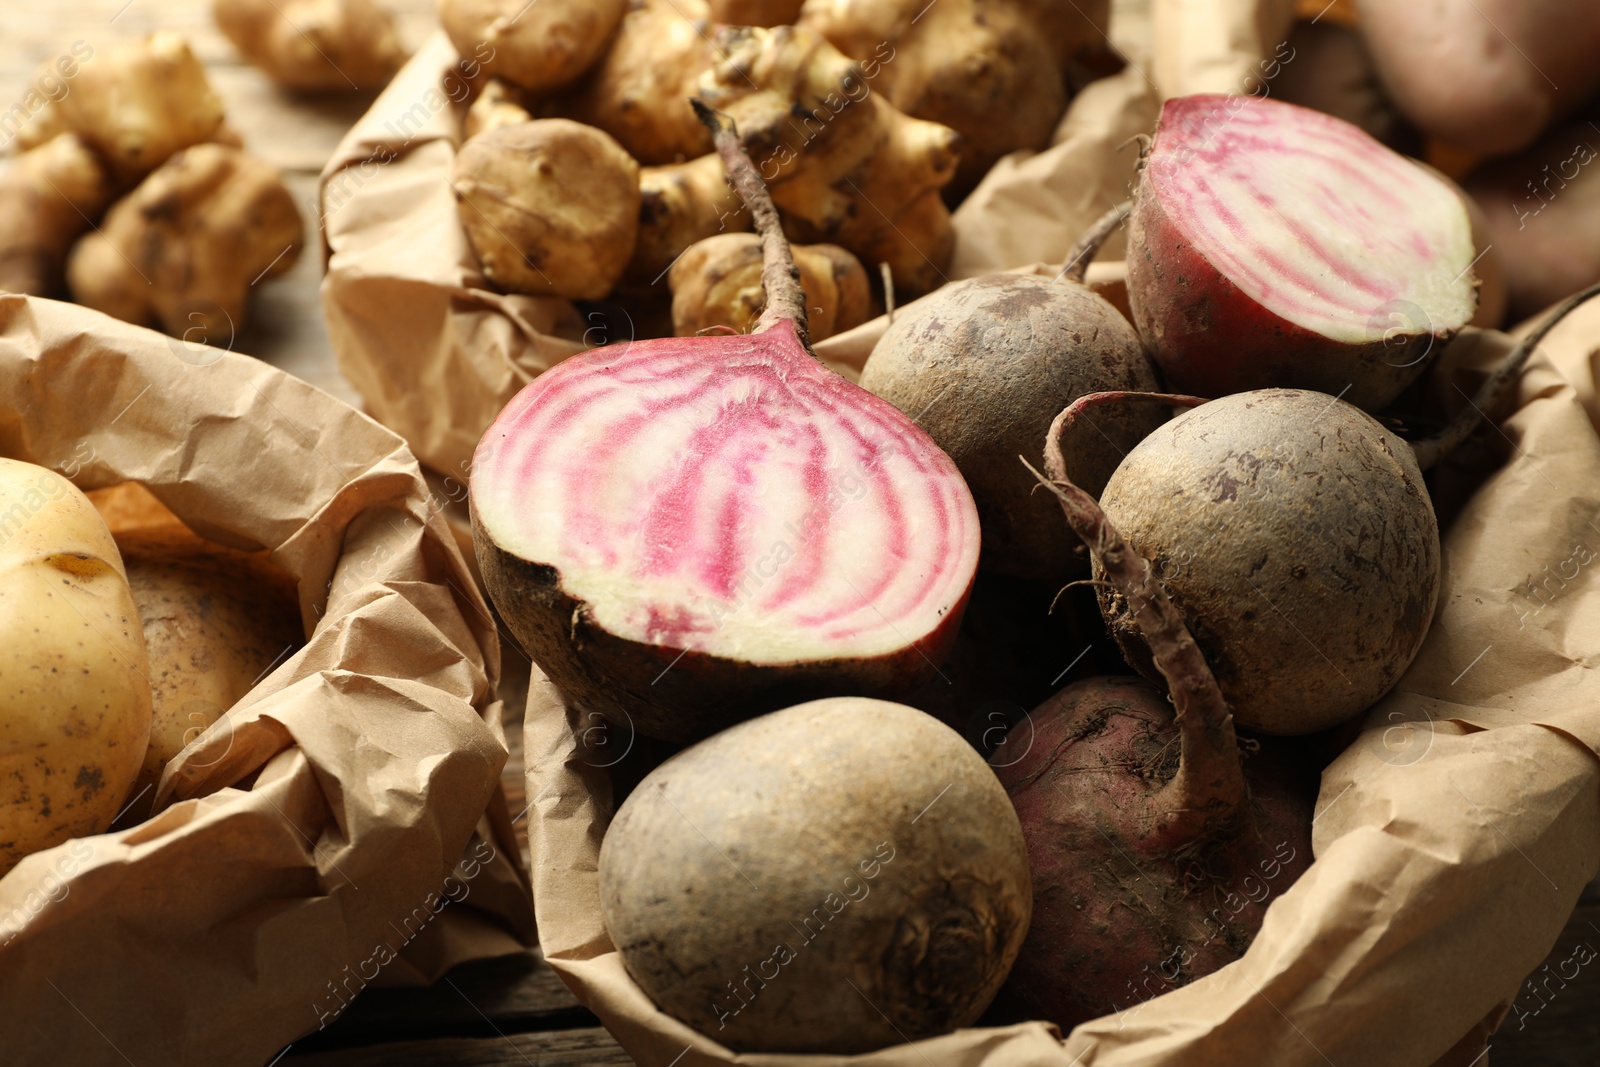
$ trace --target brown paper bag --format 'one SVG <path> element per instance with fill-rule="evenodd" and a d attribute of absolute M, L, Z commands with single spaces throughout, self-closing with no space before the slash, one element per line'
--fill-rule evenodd
<path fill-rule="evenodd" d="M 1510 1010 L 1522 979 L 1547 953 L 1600 858 L 1600 679 L 1590 670 L 1600 626 L 1600 483 L 1595 367 L 1600 360 L 1600 303 L 1557 333 L 1524 375 L 1514 412 L 1437 474 L 1435 493 L 1447 521 L 1439 610 L 1421 654 L 1393 692 L 1369 713 L 1361 736 L 1325 771 L 1314 824 L 1314 866 L 1270 905 L 1263 929 L 1242 960 L 1210 976 L 1076 1028 L 1064 1041 L 1044 1022 L 967 1032 L 851 1058 L 735 1054 L 659 1012 L 629 977 L 599 918 L 597 852 L 614 805 L 610 771 L 582 739 L 590 730 L 535 670 L 525 732 L 536 907 L 543 946 L 552 966 L 640 1063 L 657 1067 L 737 1063 L 773 1066 L 850 1062 L 888 1067 L 1048 1064 L 1128 1067 L 1353 1064 L 1415 1067 L 1465 1049 L 1476 1057 L 1486 1033 Z M 1468 329 L 1440 361 L 1441 380 L 1469 387 L 1475 371 L 1509 351 L 1508 336 Z"/>
<path fill-rule="evenodd" d="M 497 634 L 451 534 L 431 505 L 416 462 L 398 437 L 326 394 L 254 359 L 197 346 L 54 301 L 0 295 L 0 455 L 42 464 L 89 488 L 141 482 L 194 531 L 225 546 L 260 551 L 295 579 L 309 641 L 172 761 L 158 785 L 157 814 L 146 823 L 30 855 L 0 881 L 0 1057 L 5 1063 L 259 1065 L 292 1040 L 331 1021 L 365 985 L 429 982 L 461 960 L 513 953 L 533 940 L 527 890 L 498 777 L 507 756 L 495 692 L 500 666 Z"/>
<path fill-rule="evenodd" d="M 341 371 L 363 398 L 368 413 L 403 436 L 423 463 L 449 475 L 465 476 L 480 436 L 507 401 L 539 372 L 594 344 L 629 340 L 626 320 L 585 320 L 565 299 L 502 294 L 487 285 L 461 223 L 449 179 L 460 134 L 459 104 L 469 91 L 454 49 L 441 30 L 418 51 L 341 142 L 322 172 L 320 202 L 327 263 L 323 287 L 324 316 Z"/>

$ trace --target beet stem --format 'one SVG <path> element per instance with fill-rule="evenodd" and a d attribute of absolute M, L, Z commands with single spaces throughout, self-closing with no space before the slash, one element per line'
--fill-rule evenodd
<path fill-rule="evenodd" d="M 1116 403 L 1139 402 L 1158 403 L 1173 407 L 1193 408 L 1208 403 L 1207 399 L 1185 394 L 1168 394 L 1140 391 L 1112 390 L 1084 394 L 1075 400 L 1056 417 L 1049 432 L 1045 454 L 1046 469 L 1052 479 L 1059 481 L 1069 481 L 1059 443 L 1060 436 L 1066 430 L 1071 429 L 1084 414 L 1091 409 Z M 1051 465 L 1059 461 L 1062 465 L 1057 467 Z"/>
<path fill-rule="evenodd" d="M 1059 436 L 1074 412 L 1071 406 L 1055 419 L 1046 442 L 1046 464 L 1052 475 L 1042 475 L 1023 459 L 1024 465 L 1057 496 L 1068 523 L 1099 560 L 1106 578 L 1124 597 L 1162 675 L 1166 678 L 1176 711 L 1180 740 L 1180 760 L 1177 775 L 1152 798 L 1155 815 L 1154 838 L 1169 849 L 1226 830 L 1244 810 L 1246 787 L 1231 712 L 1183 618 L 1155 576 L 1150 563 L 1125 543 L 1096 502 L 1066 476 Z M 1157 394 L 1130 394 L 1148 398 Z"/>
<path fill-rule="evenodd" d="M 1098 253 L 1105 242 L 1122 223 L 1132 209 L 1132 201 L 1124 201 L 1108 211 L 1091 225 L 1070 250 L 1061 273 L 1057 277 L 1057 281 L 1064 277 L 1080 284 L 1084 283 L 1088 266 Z"/>
<path fill-rule="evenodd" d="M 790 321 L 803 347 L 811 351 L 806 302 L 801 277 L 770 193 L 743 145 L 733 120 L 697 99 L 690 99 L 697 116 L 709 130 L 724 164 L 728 180 L 752 215 L 761 241 L 763 259 L 762 283 L 765 294 L 765 307 L 751 333 L 760 333 L 773 328 L 785 320 Z"/>
<path fill-rule="evenodd" d="M 1412 443 L 1419 469 L 1426 470 L 1432 468 L 1469 437 L 1482 420 L 1488 419 L 1486 412 L 1497 406 L 1508 389 L 1519 376 L 1530 356 L 1552 329 L 1579 306 L 1600 293 L 1600 283 L 1579 291 L 1562 302 L 1522 340 L 1509 356 L 1496 367 L 1469 402 L 1470 406 L 1458 413 L 1437 435 Z"/>

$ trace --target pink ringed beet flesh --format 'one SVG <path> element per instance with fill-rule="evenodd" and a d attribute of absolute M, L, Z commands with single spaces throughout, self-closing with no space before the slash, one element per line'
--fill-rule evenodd
<path fill-rule="evenodd" d="M 492 599 L 525 650 L 573 702 L 663 740 L 690 741 L 766 711 L 827 695 L 897 696 L 924 684 L 951 649 L 976 570 L 980 533 L 975 503 L 952 460 L 902 412 L 822 366 L 805 344 L 803 299 L 771 203 L 731 130 L 716 137 L 737 187 L 762 223 L 768 308 L 753 334 L 647 340 L 583 353 L 544 373 L 514 397 L 485 435 L 475 455 L 470 501 L 480 564 Z"/>
<path fill-rule="evenodd" d="M 1136 327 L 1173 389 L 1213 397 L 1267 387 L 1304 387 L 1336 395 L 1368 411 L 1385 406 L 1425 369 L 1433 352 L 1471 320 L 1477 302 L 1470 219 L 1458 194 L 1430 171 L 1391 150 L 1352 124 L 1311 110 L 1264 98 L 1198 95 L 1167 100 L 1146 158 L 1129 225 L 1129 297 Z"/>

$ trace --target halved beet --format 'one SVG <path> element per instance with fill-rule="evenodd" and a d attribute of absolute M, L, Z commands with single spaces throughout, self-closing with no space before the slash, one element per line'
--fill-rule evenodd
<path fill-rule="evenodd" d="M 717 140 L 730 175 L 763 232 L 767 307 L 754 333 L 654 340 L 582 354 L 541 375 L 514 398 L 485 435 L 473 463 L 471 506 L 478 556 L 490 594 L 514 634 L 569 699 L 661 739 L 690 741 L 765 711 L 826 695 L 900 696 L 926 681 L 950 650 L 976 570 L 980 527 L 973 499 L 953 462 L 904 413 L 825 368 L 808 350 L 804 300 L 775 211 L 731 128 L 718 128 Z"/>
<path fill-rule="evenodd" d="M 1470 321 L 1477 301 L 1470 219 L 1459 195 L 1436 175 L 1384 146 L 1354 125 L 1321 113 L 1263 98 L 1199 94 L 1167 101 L 1145 162 L 1130 223 L 1129 296 L 1136 327 L 1173 388 L 1210 397 L 1268 387 L 1301 387 L 1327 392 L 1371 411 L 1388 403 L 1424 370 L 1433 349 Z"/>

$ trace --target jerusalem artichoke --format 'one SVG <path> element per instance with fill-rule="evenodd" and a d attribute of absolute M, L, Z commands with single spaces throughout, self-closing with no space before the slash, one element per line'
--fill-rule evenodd
<path fill-rule="evenodd" d="M 482 59 L 483 71 L 492 77 L 503 77 L 531 91 L 542 92 L 563 88 L 581 78 L 602 55 L 626 9 L 628 0 L 439 0 L 439 20 L 461 55 L 480 55 L 480 46 L 488 46 L 488 56 Z"/>
<path fill-rule="evenodd" d="M 565 119 L 546 119 L 493 129 L 465 143 L 457 159 L 453 179 L 461 220 L 479 257 L 483 273 L 493 283 L 510 291 L 598 300 L 609 294 L 633 255 L 639 224 L 639 166 L 611 137 L 599 130 Z"/>
<path fill-rule="evenodd" d="M 171 334 L 206 343 L 227 343 L 244 320 L 247 297 L 253 284 L 292 267 L 303 242 L 303 224 L 293 198 L 274 167 L 235 148 L 204 143 L 178 153 L 110 209 L 101 228 L 81 240 L 71 253 L 67 273 L 72 296 L 80 303 L 133 323 L 156 323 Z"/>
<path fill-rule="evenodd" d="M 214 0 L 213 13 L 218 26 L 249 62 L 286 87 L 304 90 L 352 90 L 378 88 L 387 83 L 407 57 L 397 35 L 392 13 L 371 0 Z"/>
<path fill-rule="evenodd" d="M 769 185 L 791 239 L 808 243 L 837 243 L 871 266 L 888 263 L 898 293 L 918 295 L 939 286 L 954 245 L 949 216 L 937 194 L 956 172 L 958 135 L 946 126 L 910 118 L 869 88 L 864 70 L 815 33 L 796 27 L 762 28 L 724 27 L 714 41 L 722 60 L 699 80 L 699 96 L 734 119 Z"/>
<path fill-rule="evenodd" d="M 710 13 L 706 0 L 633 0 L 611 46 L 587 79 L 574 91 L 566 115 L 608 132 L 643 165 L 661 165 L 695 158 L 712 152 L 712 141 L 688 104 L 698 79 L 714 62 Z"/>
<path fill-rule="evenodd" d="M 214 139 L 223 128 L 224 108 L 208 83 L 203 66 L 182 37 L 169 31 L 160 31 L 145 37 L 124 42 L 82 67 L 70 91 L 35 117 L 22 146 L 29 147 L 48 131 L 67 130 L 76 133 L 105 160 L 120 183 L 126 186 L 137 182 L 182 149 Z"/>
<path fill-rule="evenodd" d="M 714 152 L 687 163 L 640 169 L 641 202 L 639 235 L 634 255 L 628 269 L 628 281 L 641 285 L 653 285 L 692 244 L 715 235 L 748 231 L 751 220 L 747 209 L 728 185 L 721 160 Z"/>
<path fill-rule="evenodd" d="M 73 241 L 89 228 L 113 197 L 112 181 L 96 155 L 75 135 L 67 133 L 14 158 L 0 175 L 0 290 L 37 295 L 52 295 L 60 289 L 64 264 Z"/>
<path fill-rule="evenodd" d="M 734 233 L 712 236 L 691 246 L 671 269 L 669 280 L 673 295 L 673 323 L 676 336 L 692 336 L 718 326 L 750 333 L 766 304 L 761 281 L 762 257 L 760 238 L 754 233 Z M 792 250 L 805 295 L 810 335 L 814 342 L 861 324 L 872 316 L 872 296 L 867 274 L 858 259 L 837 245 L 794 246 Z"/>
<path fill-rule="evenodd" d="M 962 192 L 971 189 L 1000 157 L 1015 150 L 1045 148 L 1068 102 L 1061 61 L 1055 51 L 1064 38 L 1080 47 L 1094 25 L 1088 16 L 1068 11 L 1047 23 L 1041 5 L 1020 0 L 943 0 L 931 6 L 922 0 L 813 0 L 805 5 L 800 25 L 823 35 L 844 54 L 860 61 L 874 88 L 907 115 L 947 125 L 963 135 L 961 164 L 951 189 Z M 1069 24 L 1047 32 L 1059 20 Z"/>

